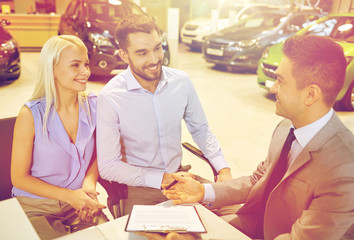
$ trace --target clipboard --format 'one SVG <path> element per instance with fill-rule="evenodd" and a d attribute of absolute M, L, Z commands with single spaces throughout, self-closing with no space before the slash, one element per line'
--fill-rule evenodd
<path fill-rule="evenodd" d="M 197 211 L 194 206 L 172 206 L 150 205 L 134 205 L 131 213 L 129 216 L 125 229 L 126 232 L 155 232 L 159 233 L 178 232 L 187 233 L 185 232 L 194 233 L 205 233 L 207 232 Z"/>

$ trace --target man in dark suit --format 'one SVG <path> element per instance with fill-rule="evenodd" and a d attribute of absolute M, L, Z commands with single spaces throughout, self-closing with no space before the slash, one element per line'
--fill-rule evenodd
<path fill-rule="evenodd" d="M 346 68 L 346 61 L 342 47 L 329 38 L 317 36 L 295 36 L 286 40 L 283 49 L 284 57 L 276 71 L 277 80 L 270 91 L 276 95 L 276 113 L 285 118 L 276 128 L 273 134 L 266 159 L 260 163 L 252 175 L 241 177 L 221 183 L 201 184 L 190 178 L 173 176 L 179 183 L 173 188 L 163 193 L 176 204 L 192 202 L 205 202 L 216 208 L 223 206 L 235 204 L 244 204 L 235 214 L 224 216 L 231 224 L 252 238 L 263 239 L 332 239 L 344 239 L 345 234 L 354 222 L 354 137 L 351 131 L 346 128 L 332 109 L 337 95 L 343 86 Z M 288 140 L 287 136 L 295 135 L 294 139 Z"/>

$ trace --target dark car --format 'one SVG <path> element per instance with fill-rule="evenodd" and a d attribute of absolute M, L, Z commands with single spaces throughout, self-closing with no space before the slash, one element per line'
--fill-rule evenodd
<path fill-rule="evenodd" d="M 20 55 L 18 43 L 16 41 L 12 36 L 5 28 L 4 26 L 11 24 L 8 21 L 3 19 L 0 23 L 0 80 L 14 80 L 18 78 L 20 74 Z"/>
<path fill-rule="evenodd" d="M 320 13 L 306 12 L 289 12 L 285 9 L 279 10 L 260 12 L 230 27 L 207 37 L 203 45 L 203 56 L 206 61 L 218 65 L 225 65 L 237 69 L 241 69 L 256 70 L 263 51 L 266 47 L 274 44 L 296 33 L 296 32 L 324 15 Z"/>
<path fill-rule="evenodd" d="M 64 34 L 75 35 L 81 38 L 88 49 L 88 53 L 90 60 L 90 67 L 92 74 L 99 75 L 107 75 L 114 74 L 114 70 L 126 68 L 127 64 L 119 57 L 118 52 L 119 47 L 114 37 L 114 32 L 118 22 L 124 17 L 135 13 L 140 14 L 145 14 L 140 7 L 133 2 L 128 0 L 72 0 L 69 4 L 65 12 L 61 17 L 58 34 Z M 165 33 L 162 33 L 162 44 L 164 55 L 163 64 L 168 65 L 170 61 L 170 55 Z"/>

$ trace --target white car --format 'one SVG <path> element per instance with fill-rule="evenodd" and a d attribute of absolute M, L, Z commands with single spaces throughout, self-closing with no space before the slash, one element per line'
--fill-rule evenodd
<path fill-rule="evenodd" d="M 250 5 L 226 5 L 219 10 L 219 16 L 217 22 L 213 23 L 211 17 L 202 17 L 190 20 L 185 23 L 181 29 L 181 33 L 180 34 L 182 43 L 187 44 L 191 49 L 201 50 L 205 37 L 213 33 L 229 26 L 232 24 L 237 23 L 239 20 L 244 19 L 255 12 L 262 11 L 269 9 L 279 8 L 280 7 L 264 4 L 254 4 Z"/>

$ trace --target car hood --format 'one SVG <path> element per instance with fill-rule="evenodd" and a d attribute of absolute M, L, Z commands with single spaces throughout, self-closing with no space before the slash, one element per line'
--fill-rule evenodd
<path fill-rule="evenodd" d="M 4 28 L 1 25 L 0 27 L 0 43 L 2 43 L 6 42 L 11 39 L 12 39 L 12 37 L 10 33 Z"/>
<path fill-rule="evenodd" d="M 274 32 L 273 28 L 252 28 L 244 29 L 246 28 L 241 28 L 239 29 L 235 29 L 228 31 L 221 31 L 211 35 L 207 38 L 207 40 L 212 41 L 219 41 L 217 40 L 226 41 L 238 41 L 256 39 L 260 39 L 271 35 L 275 33 Z"/>
<path fill-rule="evenodd" d="M 341 45 L 345 54 L 345 56 L 354 56 L 354 43 L 350 43 L 341 41 L 337 42 Z"/>
<path fill-rule="evenodd" d="M 283 42 L 281 42 L 279 43 L 274 45 L 269 48 L 269 51 L 267 59 L 264 62 L 271 65 L 276 66 L 278 66 L 279 65 L 281 60 L 283 57 L 282 46 L 283 48 Z"/>

